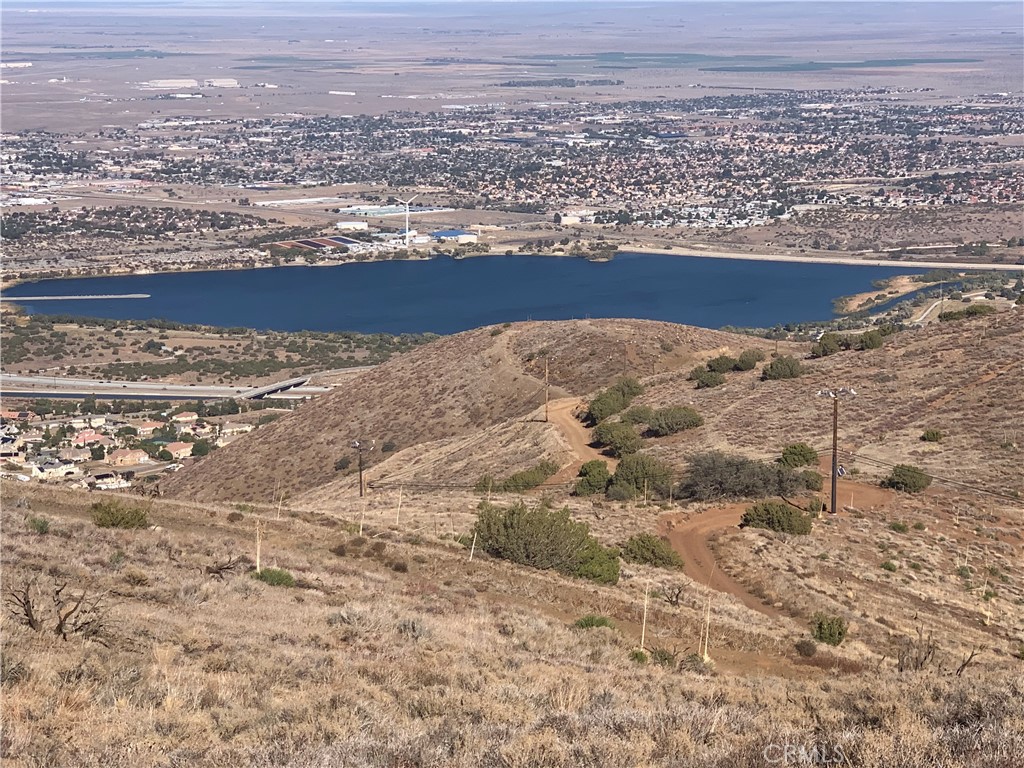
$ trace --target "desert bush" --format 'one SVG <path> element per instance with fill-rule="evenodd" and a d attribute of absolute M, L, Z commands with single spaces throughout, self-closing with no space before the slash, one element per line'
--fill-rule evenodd
<path fill-rule="evenodd" d="M 643 665 L 648 663 L 648 656 L 643 650 L 636 649 L 631 651 L 629 655 L 630 660 L 638 664 Z"/>
<path fill-rule="evenodd" d="M 407 573 L 409 569 L 408 564 L 404 561 L 400 560 L 392 563 L 390 567 L 394 572 L 401 573 Z"/>
<path fill-rule="evenodd" d="M 893 562 L 887 560 L 881 564 L 881 568 L 887 571 L 891 572 L 895 572 L 898 570 L 898 566 Z"/>
<path fill-rule="evenodd" d="M 883 342 L 883 334 L 877 330 L 869 330 L 857 337 L 856 343 L 857 349 L 862 350 L 876 349 L 881 347 Z"/>
<path fill-rule="evenodd" d="M 726 378 L 723 374 L 702 369 L 692 380 L 695 381 L 697 389 L 712 388 L 725 384 Z"/>
<path fill-rule="evenodd" d="M 909 529 L 905 523 L 901 522 L 894 522 L 889 525 L 890 530 L 899 533 L 907 533 Z"/>
<path fill-rule="evenodd" d="M 657 437 L 667 436 L 681 431 L 698 427 L 703 425 L 704 421 L 700 414 L 692 408 L 684 406 L 673 406 L 655 410 L 646 422 L 650 433 Z"/>
<path fill-rule="evenodd" d="M 773 380 L 790 379 L 799 377 L 803 372 L 801 364 L 794 358 L 790 356 L 782 355 L 771 361 L 764 369 L 762 375 L 762 379 L 767 380 Z"/>
<path fill-rule="evenodd" d="M 749 349 L 744 351 L 740 354 L 734 367 L 734 371 L 749 371 L 756 367 L 756 364 L 766 359 L 766 355 L 764 351 L 759 349 Z"/>
<path fill-rule="evenodd" d="M 972 304 L 962 310 L 948 311 L 940 313 L 938 317 L 941 322 L 946 322 L 960 320 L 968 318 L 993 314 L 997 311 L 993 305 L 989 304 Z"/>
<path fill-rule="evenodd" d="M 606 462 L 599 460 L 592 460 L 584 464 L 580 469 L 574 491 L 576 496 L 586 496 L 605 492 L 611 479 Z"/>
<path fill-rule="evenodd" d="M 38 517 L 31 516 L 27 518 L 26 523 L 29 529 L 40 535 L 45 535 L 49 532 L 50 524 L 48 520 Z"/>
<path fill-rule="evenodd" d="M 804 638 L 797 642 L 795 646 L 799 655 L 805 658 L 811 658 L 817 653 L 817 646 L 813 639 Z"/>
<path fill-rule="evenodd" d="M 614 623 L 606 617 L 598 615 L 587 615 L 574 622 L 573 627 L 580 629 L 587 629 L 601 627 L 614 628 Z"/>
<path fill-rule="evenodd" d="M 758 503 L 747 510 L 741 518 L 741 527 L 763 528 L 790 534 L 806 535 L 810 533 L 812 528 L 812 518 L 803 511 L 789 504 L 779 501 L 766 500 Z"/>
<path fill-rule="evenodd" d="M 529 507 L 519 502 L 505 509 L 482 502 L 474 530 L 478 539 L 478 547 L 490 555 L 543 570 L 550 569 L 564 574 L 611 584 L 617 583 L 619 574 L 618 552 L 603 547 L 591 536 L 587 524 L 573 521 L 567 508 L 552 510 L 543 506 Z"/>
<path fill-rule="evenodd" d="M 227 521 L 232 523 L 241 521 L 245 517 L 241 512 L 233 511 L 227 514 Z"/>
<path fill-rule="evenodd" d="M 654 410 L 649 406 L 642 405 L 638 406 L 633 406 L 627 409 L 623 414 L 621 418 L 623 423 L 634 425 L 643 424 L 648 424 L 654 414 Z"/>
<path fill-rule="evenodd" d="M 677 664 L 677 654 L 669 649 L 660 647 L 652 647 L 650 650 L 650 658 L 651 662 L 660 666 L 675 668 Z"/>
<path fill-rule="evenodd" d="M 814 639 L 832 646 L 839 646 L 846 637 L 848 630 L 848 623 L 840 617 L 818 612 L 813 617 L 811 626 Z"/>
<path fill-rule="evenodd" d="M 801 489 L 801 480 L 789 469 L 738 456 L 713 451 L 694 455 L 690 460 L 690 466 L 686 477 L 679 485 L 680 497 L 706 501 L 727 498 L 760 498 L 776 495 L 789 495 Z"/>
<path fill-rule="evenodd" d="M 295 584 L 295 580 L 292 574 L 286 570 L 275 568 L 266 568 L 259 571 L 254 571 L 252 576 L 256 579 L 271 586 L 293 587 Z"/>
<path fill-rule="evenodd" d="M 812 347 L 811 352 L 811 356 L 817 358 L 825 357 L 839 352 L 843 347 L 843 339 L 837 334 L 833 332 L 829 332 L 824 334 Z"/>
<path fill-rule="evenodd" d="M 804 443 L 795 443 L 786 446 L 783 450 L 779 459 L 778 463 L 786 467 L 792 468 L 809 465 L 815 465 L 818 461 L 818 454 L 812 447 Z"/>
<path fill-rule="evenodd" d="M 621 557 L 630 562 L 647 564 L 663 568 L 677 569 L 683 567 L 683 561 L 666 540 L 648 533 L 642 533 L 633 536 L 625 542 L 621 548 Z"/>
<path fill-rule="evenodd" d="M 708 371 L 723 374 L 734 369 L 738 362 L 735 358 L 725 355 L 720 355 L 707 362 L 706 367 Z"/>
<path fill-rule="evenodd" d="M 104 528 L 123 528 L 127 529 L 148 527 L 147 510 L 143 507 L 130 505 L 120 500 L 109 500 L 94 503 L 90 508 L 91 517 L 96 526 Z"/>
<path fill-rule="evenodd" d="M 821 491 L 823 487 L 823 478 L 819 473 L 813 470 L 805 470 L 797 474 L 806 489 L 813 491 Z"/>
<path fill-rule="evenodd" d="M 144 571 L 137 567 L 132 566 L 125 569 L 122 573 L 122 577 L 128 585 L 137 586 L 147 586 L 150 580 L 148 576 Z"/>
<path fill-rule="evenodd" d="M 547 459 L 532 467 L 513 474 L 502 480 L 496 480 L 488 475 L 481 476 L 476 485 L 476 492 L 483 493 L 488 491 L 513 493 L 525 491 L 536 487 L 555 474 L 560 467 Z"/>
<path fill-rule="evenodd" d="M 631 454 L 621 460 L 608 486 L 607 493 L 610 498 L 617 500 L 628 500 L 644 496 L 646 491 L 647 498 L 667 498 L 671 489 L 671 469 L 668 465 L 653 457 L 640 454 Z"/>
<path fill-rule="evenodd" d="M 931 442 L 941 442 L 944 436 L 940 430 L 936 429 L 926 429 L 920 437 L 920 441 Z"/>
<path fill-rule="evenodd" d="M 622 457 L 636 452 L 641 447 L 641 439 L 632 426 L 619 422 L 602 422 L 593 430 L 593 437 L 596 443 L 604 447 L 608 453 L 615 457 Z"/>
<path fill-rule="evenodd" d="M 909 465 L 897 465 L 883 481 L 881 485 L 900 491 L 914 493 L 922 491 L 931 484 L 931 477 L 915 466 Z"/>
<path fill-rule="evenodd" d="M 610 416 L 620 412 L 626 408 L 632 400 L 643 392 L 643 388 L 636 379 L 627 377 L 620 380 L 610 387 L 597 395 L 590 403 L 588 409 L 588 418 L 591 423 L 599 423 Z"/>

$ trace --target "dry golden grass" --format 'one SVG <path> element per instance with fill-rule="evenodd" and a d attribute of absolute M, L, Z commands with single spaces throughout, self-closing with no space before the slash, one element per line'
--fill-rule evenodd
<path fill-rule="evenodd" d="M 803 663 L 791 649 L 800 627 L 715 603 L 711 648 L 715 669 L 685 663 L 685 654 L 697 647 L 699 593 L 678 608 L 652 602 L 647 645 L 678 651 L 678 666 L 637 666 L 627 655 L 638 644 L 642 594 L 650 569 L 629 569 L 617 587 L 598 587 L 493 561 L 428 531 L 389 530 L 382 510 L 371 508 L 362 543 L 355 540 L 354 520 L 286 509 L 281 521 L 268 514 L 263 563 L 290 570 L 301 583 L 294 589 L 269 587 L 238 571 L 221 581 L 204 574 L 203 567 L 232 555 L 252 555 L 253 512 L 231 523 L 226 508 L 156 500 L 150 514 L 161 530 L 97 530 L 86 517 L 94 494 L 4 486 L 5 500 L 24 492 L 31 512 L 52 522 L 49 535 L 34 534 L 25 524 L 26 506 L 4 503 L 4 589 L 38 575 L 40 589 L 55 579 L 107 594 L 110 607 L 106 646 L 71 636 L 66 642 L 3 619 L 3 763 L 14 766 L 320 766 L 751 766 L 763 766 L 775 745 L 839 747 L 854 766 L 1017 766 L 1024 757 L 1024 684 L 1019 661 L 986 653 L 960 677 L 934 670 L 900 674 L 863 640 Z M 613 618 L 616 629 L 574 630 L 569 623 L 588 612 Z M 612 512 L 619 526 L 630 510 L 617 507 L 592 517 L 599 526 Z M 448 502 L 468 517 L 469 497 Z"/>
<path fill-rule="evenodd" d="M 658 322 L 631 320 L 583 320 L 563 322 L 533 322 L 483 328 L 443 338 L 358 376 L 337 391 L 317 399 L 252 436 L 232 444 L 166 482 L 166 491 L 181 498 L 270 501 L 278 487 L 295 496 L 338 479 L 333 463 L 342 456 L 352 457 L 351 440 L 394 441 L 399 449 L 444 439 L 465 437 L 487 427 L 528 415 L 543 402 L 543 353 L 550 354 L 552 397 L 586 394 L 625 373 L 644 376 L 693 364 L 694 358 L 705 358 L 722 351 L 743 349 L 749 338 Z M 515 463 L 498 445 L 479 456 L 495 469 Z M 372 464 L 381 460 L 379 450 L 366 458 Z"/>

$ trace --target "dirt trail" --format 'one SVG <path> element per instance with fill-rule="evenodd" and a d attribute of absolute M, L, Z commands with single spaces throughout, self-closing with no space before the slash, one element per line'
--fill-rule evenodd
<path fill-rule="evenodd" d="M 659 524 L 674 550 L 680 554 L 684 563 L 684 572 L 697 583 L 710 586 L 714 590 L 732 595 L 742 602 L 747 607 L 773 618 L 784 615 L 779 610 L 765 603 L 722 569 L 717 563 L 709 544 L 710 537 L 718 531 L 735 529 L 749 504 L 739 503 L 696 514 L 688 519 L 682 514 L 674 514 L 661 517 Z"/>
<path fill-rule="evenodd" d="M 614 472 L 619 461 L 609 458 L 590 445 L 592 438 L 589 430 L 575 417 L 574 411 L 585 402 L 580 398 L 565 398 L 551 401 L 548 408 L 548 420 L 558 426 L 569 443 L 571 449 L 576 456 L 576 460 L 559 471 L 549 482 L 568 482 L 575 478 L 583 464 L 592 460 L 606 461 L 610 472 Z"/>

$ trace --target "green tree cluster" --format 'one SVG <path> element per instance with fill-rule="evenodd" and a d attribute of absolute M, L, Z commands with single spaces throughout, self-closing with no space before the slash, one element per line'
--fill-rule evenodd
<path fill-rule="evenodd" d="M 633 536 L 623 544 L 620 551 L 622 558 L 629 562 L 647 564 L 666 569 L 680 569 L 683 565 L 683 561 L 666 540 L 649 533 L 642 533 Z"/>
<path fill-rule="evenodd" d="M 713 451 L 692 455 L 686 478 L 679 484 L 679 497 L 705 501 L 732 498 L 761 498 L 777 495 L 786 496 L 802 490 L 804 485 L 801 478 L 788 468 L 738 456 Z"/>

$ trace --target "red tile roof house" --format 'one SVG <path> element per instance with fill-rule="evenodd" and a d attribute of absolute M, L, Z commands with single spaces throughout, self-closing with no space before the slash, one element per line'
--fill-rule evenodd
<path fill-rule="evenodd" d="M 181 459 L 191 457 L 193 448 L 193 443 L 189 442 L 172 442 L 165 446 L 165 449 L 171 454 L 174 459 Z"/>

